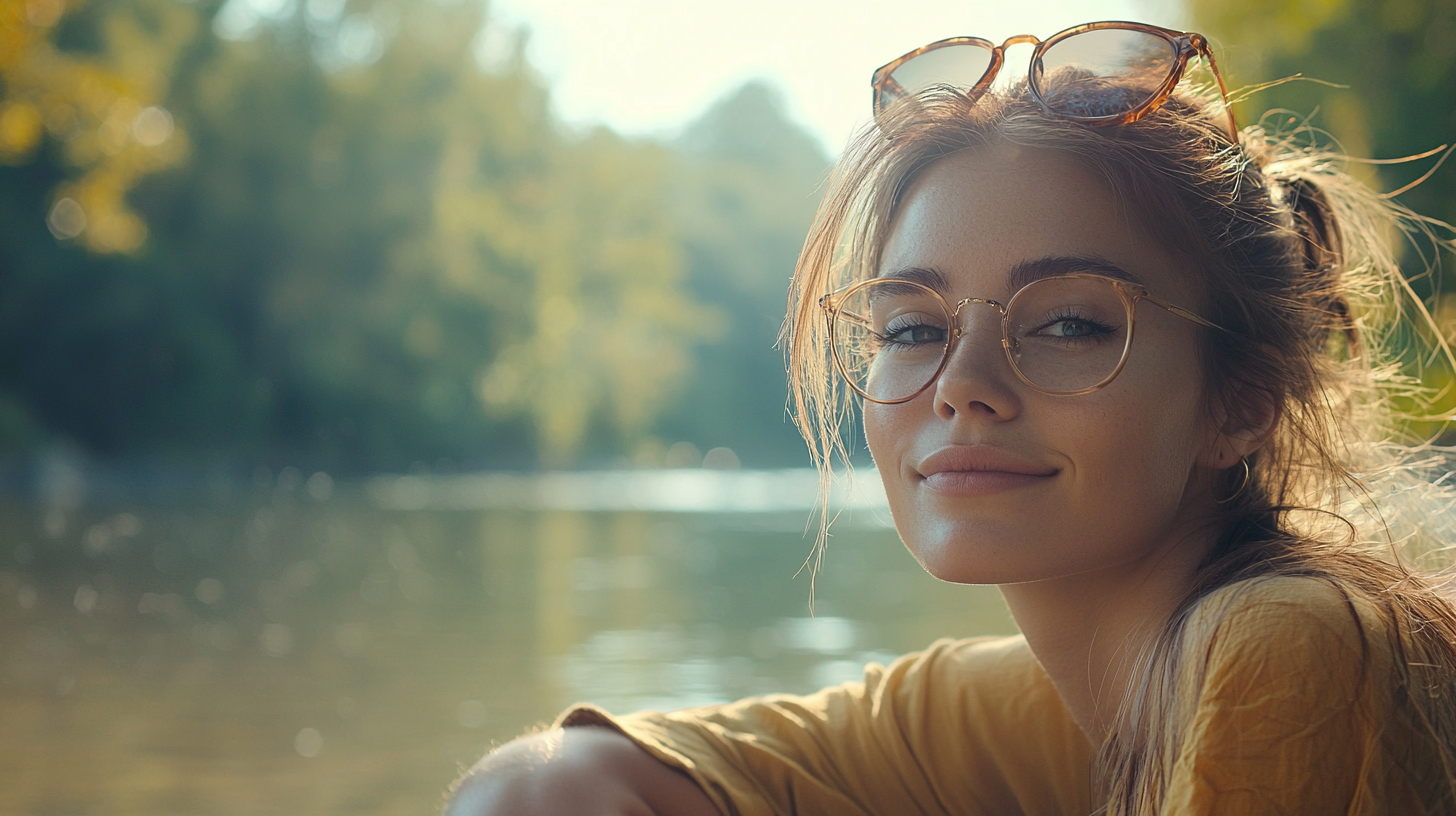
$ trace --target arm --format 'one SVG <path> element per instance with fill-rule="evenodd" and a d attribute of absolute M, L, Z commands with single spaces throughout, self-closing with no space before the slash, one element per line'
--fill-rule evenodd
<path fill-rule="evenodd" d="M 588 727 L 552 730 L 515 740 L 485 756 L 457 783 L 444 816 L 556 816 L 563 814 L 586 816 L 722 816 L 698 785 L 685 775 L 653 758 L 624 736 L 604 728 Z"/>
<path fill-rule="evenodd" d="M 860 816 L 905 813 L 991 816 L 1011 812 L 1042 814 L 1092 811 L 1086 781 L 1091 762 L 1090 749 L 1022 638 L 940 641 L 924 652 L 908 655 L 888 666 L 870 665 L 862 682 L 847 683 L 804 696 L 774 695 L 674 712 L 642 712 L 617 718 L 586 705 L 573 708 L 558 721 L 564 728 L 518 740 L 489 755 L 459 783 L 446 816 L 570 814 L 641 816 L 767 816 L 790 813 Z"/>

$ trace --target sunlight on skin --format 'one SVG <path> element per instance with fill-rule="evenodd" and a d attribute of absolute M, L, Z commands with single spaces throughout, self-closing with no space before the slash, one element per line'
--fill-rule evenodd
<path fill-rule="evenodd" d="M 455 791 L 445 811 L 446 816 L 486 816 L 492 814 L 519 816 L 568 813 L 592 816 L 611 814 L 675 814 L 679 816 L 714 816 L 719 812 L 703 791 L 688 776 L 656 760 L 616 732 L 600 728 L 573 728 L 547 732 L 518 740 L 485 757 Z"/>
<path fill-rule="evenodd" d="M 961 0 L 911 0 L 894 6 L 862 0 L 623 0 L 601 3 L 577 0 L 501 0 L 492 6 L 508 27 L 529 26 L 528 58 L 551 83 L 556 108 L 566 121 L 581 124 L 603 123 L 628 134 L 666 134 L 699 114 L 717 98 L 748 79 L 764 76 L 785 90 L 791 115 L 806 125 L 834 155 L 851 133 L 869 120 L 870 76 L 875 68 L 912 49 L 948 36 L 973 35 L 999 41 L 1014 34 L 1029 33 L 1044 37 L 1073 26 L 1097 20 L 1128 19 L 1175 27 L 1183 25 L 1181 5 L 1163 0 L 1040 0 L 1035 3 L 972 4 Z M 498 49 L 510 39 L 496 35 L 484 50 Z M 1024 65 L 1030 47 L 1021 55 L 1008 63 Z"/>
<path fill-rule="evenodd" d="M 533 739 L 520 742 L 517 750 L 486 755 L 477 763 L 477 767 L 485 767 L 487 763 L 497 771 L 532 770 L 546 765 L 559 756 L 563 741 L 564 731 L 557 729 L 545 733 Z"/>
<path fill-rule="evenodd" d="M 901 539 L 930 574 L 955 583 L 998 584 L 1023 634 L 1091 745 L 1100 745 L 1129 688 L 1132 659 L 1149 636 L 1149 623 L 1166 621 L 1190 587 L 1194 571 L 1218 535 L 1213 476 L 1258 449 L 1268 424 L 1211 423 L 1197 356 L 1196 326 L 1147 305 L 1138 310 L 1139 331 L 1125 366 L 1114 381 L 1092 393 L 1063 397 L 1037 392 L 1021 382 L 985 332 L 967 332 L 934 385 L 906 403 L 865 405 L 865 438 L 880 470 Z M 1014 290 L 1008 271 L 1033 258 L 1090 257 L 1105 259 L 1168 301 L 1198 305 L 1199 286 L 1140 224 L 1122 218 L 1109 192 L 1086 167 L 1063 155 L 1004 145 L 967 149 L 930 165 L 906 194 L 882 258 L 879 275 L 901 275 L 903 270 L 934 270 L 944 277 L 949 296 L 1008 298 Z"/>

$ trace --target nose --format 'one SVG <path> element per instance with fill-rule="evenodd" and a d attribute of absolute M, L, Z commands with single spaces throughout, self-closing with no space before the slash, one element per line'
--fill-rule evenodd
<path fill-rule="evenodd" d="M 957 305 L 958 329 L 945 366 L 934 387 L 935 413 L 944 420 L 982 416 L 1004 421 L 1018 415 L 1021 396 L 1015 386 L 1017 378 L 1006 356 L 1002 343 L 1003 336 L 998 303 L 971 299 Z M 975 306 L 987 306 L 993 309 L 979 309 Z"/>

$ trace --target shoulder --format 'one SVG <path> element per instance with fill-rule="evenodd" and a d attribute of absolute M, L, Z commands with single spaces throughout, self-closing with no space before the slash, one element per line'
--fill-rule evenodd
<path fill-rule="evenodd" d="M 1196 602 L 1188 621 L 1191 640 L 1206 648 L 1209 661 L 1235 659 L 1241 654 L 1263 655 L 1268 658 L 1281 654 L 1292 660 L 1364 657 L 1374 644 L 1384 641 L 1384 619 L 1367 596 L 1333 580 L 1310 576 L 1274 576 L 1247 580 L 1221 588 Z"/>
<path fill-rule="evenodd" d="M 1180 648 L 1178 692 L 1172 701 L 1170 731 L 1179 749 L 1168 792 L 1169 813 L 1247 813 L 1406 812 L 1396 807 L 1371 803 L 1415 801 L 1420 774 L 1404 779 L 1411 761 L 1425 768 L 1440 751 L 1417 740 L 1400 706 L 1404 632 L 1375 597 L 1331 578 L 1282 576 L 1253 579 L 1224 587 L 1199 600 L 1190 611 Z"/>
<path fill-rule="evenodd" d="M 1222 587 L 1210 593 L 1197 603 L 1201 606 L 1209 606 L 1244 614 L 1293 613 L 1303 617 L 1338 619 L 1349 615 L 1356 598 L 1362 596 L 1336 580 L 1313 575 L 1274 575 L 1248 579 Z"/>
<path fill-rule="evenodd" d="M 1002 678 L 1014 677 L 1034 680 L 1045 675 L 1023 636 L 1018 635 L 1007 637 L 985 637 L 966 639 L 941 639 L 922 651 L 905 655 L 883 670 L 890 675 L 915 675 L 942 681 L 953 680 L 955 685 L 979 685 L 978 680 L 983 679 L 999 682 Z M 872 665 L 871 674 L 876 673 Z"/>
<path fill-rule="evenodd" d="M 768 695 L 710 708 L 681 712 L 682 716 L 737 725 L 755 719 L 759 728 L 774 722 L 796 729 L 819 722 L 841 728 L 860 722 L 871 728 L 883 726 L 899 734 L 904 728 L 934 730 L 953 723 L 990 723 L 1006 719 L 1009 715 L 1045 704 L 1062 710 L 1059 697 L 1022 636 L 938 640 L 923 651 L 907 654 L 886 665 L 872 663 L 866 666 L 863 679 L 831 687 L 809 695 Z"/>
<path fill-rule="evenodd" d="M 1281 576 L 1247 580 L 1219 589 L 1199 601 L 1190 613 L 1182 646 L 1184 673 L 1180 684 L 1185 703 L 1194 703 L 1199 717 L 1231 722 L 1229 712 L 1239 711 L 1238 727 L 1245 730 L 1255 718 L 1264 720 L 1261 731 L 1280 721 L 1311 723 L 1330 717 L 1348 717 L 1358 709 L 1386 704 L 1391 689 L 1370 681 L 1389 674 L 1395 652 L 1384 618 L 1364 594 L 1333 581 L 1317 577 Z"/>

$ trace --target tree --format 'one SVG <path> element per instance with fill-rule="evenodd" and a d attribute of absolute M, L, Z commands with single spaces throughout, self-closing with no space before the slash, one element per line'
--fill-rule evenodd
<path fill-rule="evenodd" d="M 1243 104 L 1244 122 L 1266 110 L 1277 110 L 1266 123 L 1285 129 L 1308 118 L 1315 127 L 1328 129 L 1347 155 L 1359 158 L 1391 159 L 1417 155 L 1456 143 L 1456 4 L 1443 0 L 1190 0 L 1189 6 L 1198 28 L 1227 45 L 1220 64 L 1238 84 L 1270 82 L 1299 74 L 1314 81 L 1290 81 L 1262 91 Z M 1431 177 L 1398 197 L 1415 212 L 1456 224 L 1456 164 L 1441 165 Z M 1456 301 L 1448 274 L 1424 275 L 1433 256 L 1430 246 L 1407 254 L 1410 274 L 1419 294 L 1428 297 L 1440 291 L 1436 317 L 1448 339 L 1456 340 Z M 1353 165 L 1381 190 L 1399 190 L 1435 168 L 1440 159 L 1434 156 L 1423 161 L 1381 166 Z M 1456 409 L 1456 389 L 1451 388 L 1452 373 L 1447 365 L 1422 366 L 1412 357 L 1412 370 L 1443 397 L 1434 407 L 1436 414 Z M 1450 267 L 1451 258 L 1445 257 L 1437 273 Z M 1421 434 L 1435 429 L 1421 425 Z"/>
<path fill-rule="evenodd" d="M 782 466 L 807 464 L 807 452 L 792 423 L 787 421 L 785 359 L 776 341 L 785 313 L 789 284 L 800 247 L 811 223 L 831 163 L 815 140 L 788 119 L 781 94 L 764 82 L 751 82 L 724 96 L 686 129 L 674 146 L 680 157 L 675 177 L 673 208 L 688 261 L 690 290 L 702 301 L 716 305 L 723 319 L 718 340 L 701 348 L 678 401 L 664 415 L 659 427 L 664 438 L 690 441 L 702 448 L 728 446 L 745 462 Z"/>
<path fill-rule="evenodd" d="M 155 3 L 148 4 L 144 14 L 108 17 L 102 30 L 89 32 L 100 47 L 96 53 L 57 46 L 57 40 L 81 37 L 91 19 L 69 26 L 67 0 L 0 0 L 0 164 L 23 165 L 32 161 L 49 141 L 71 172 L 54 190 L 45 220 L 56 239 L 75 239 L 94 253 L 135 252 L 146 238 L 146 226 L 125 202 L 126 194 L 142 176 L 178 162 L 185 156 L 186 142 L 174 127 L 171 114 L 157 103 L 164 94 L 176 48 L 194 35 L 196 16 Z"/>
<path fill-rule="evenodd" d="M 1235 83 L 1257 84 L 1300 75 L 1305 81 L 1292 81 L 1262 91 L 1243 104 L 1243 121 L 1267 110 L 1286 110 L 1284 121 L 1313 116 L 1313 125 L 1328 128 L 1352 157 L 1395 158 L 1419 154 L 1456 141 L 1456 5 L 1438 0 L 1328 0 L 1321 2 L 1242 0 L 1191 0 L 1190 7 L 1198 27 L 1227 45 L 1222 65 Z M 1447 166 L 1429 182 L 1418 186 L 1401 198 L 1417 211 L 1456 224 L 1456 186 L 1451 183 L 1456 167 Z M 1399 188 L 1423 174 L 1433 162 L 1381 167 L 1378 183 L 1389 190 Z"/>
<path fill-rule="evenodd" d="M 484 72 L 473 58 L 476 33 L 487 23 L 478 4 L 309 4 L 284 17 L 254 20 L 245 31 L 215 6 L 164 4 L 196 18 L 189 27 L 140 24 L 158 0 L 118 0 L 86 9 L 56 47 L 94 47 L 94 60 L 126 65 L 148 41 L 105 32 L 189 30 L 194 36 L 174 49 L 165 105 L 190 138 L 187 159 L 134 185 L 129 202 L 151 227 L 151 240 L 128 257 L 103 259 L 58 244 L 20 214 L 47 196 L 67 167 L 58 152 L 41 148 L 27 165 L 0 169 L 0 393 L 13 393 L 20 424 L 77 440 L 99 455 L 299 464 L 359 471 L 447 458 L 485 468 L 610 459 L 631 453 L 651 432 L 722 319 L 687 287 L 688 255 L 676 213 L 683 162 L 667 145 L 626 140 L 604 131 L 566 136 L 549 114 L 545 90 L 517 54 Z"/>

